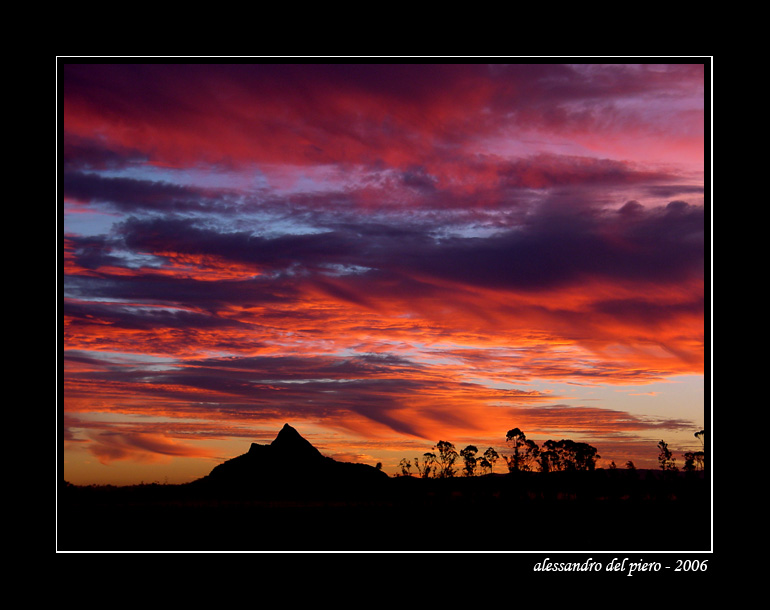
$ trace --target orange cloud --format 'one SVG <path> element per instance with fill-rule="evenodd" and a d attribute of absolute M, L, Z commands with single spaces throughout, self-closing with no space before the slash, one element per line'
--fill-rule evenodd
<path fill-rule="evenodd" d="M 165 436 L 133 432 L 124 432 L 104 431 L 97 433 L 92 433 L 89 438 L 90 442 L 88 449 L 103 464 L 108 464 L 114 461 L 128 460 L 146 463 L 167 462 L 174 457 L 210 458 L 215 456 L 212 451 L 185 445 Z"/>

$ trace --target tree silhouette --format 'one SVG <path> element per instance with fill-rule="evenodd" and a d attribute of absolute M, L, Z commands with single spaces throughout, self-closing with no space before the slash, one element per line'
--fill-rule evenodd
<path fill-rule="evenodd" d="M 448 478 L 453 477 L 455 473 L 454 464 L 458 458 L 458 454 L 453 444 L 448 441 L 442 441 L 440 440 L 434 448 L 434 449 L 438 451 L 437 462 L 437 471 L 436 473 L 439 478 Z"/>
<path fill-rule="evenodd" d="M 548 472 L 561 470 L 559 451 L 557 451 L 557 446 L 556 441 L 548 440 L 544 442 L 539 454 L 540 471 L 546 473 Z"/>
<path fill-rule="evenodd" d="M 469 445 L 459 452 L 464 461 L 464 467 L 463 471 L 466 476 L 474 476 L 479 458 L 475 458 L 478 448 L 473 445 Z"/>
<path fill-rule="evenodd" d="M 411 476 L 411 463 L 407 458 L 402 458 L 399 464 L 401 470 L 402 476 Z"/>
<path fill-rule="evenodd" d="M 665 441 L 661 440 L 658 444 L 660 451 L 658 458 L 658 461 L 662 470 L 667 471 L 676 471 L 675 459 L 671 451 L 668 447 L 668 445 Z"/>
<path fill-rule="evenodd" d="M 700 451 L 694 452 L 685 452 L 684 454 L 685 462 L 683 468 L 684 471 L 691 472 L 697 470 L 702 470 L 704 467 L 704 452 Z"/>
<path fill-rule="evenodd" d="M 531 471 L 533 463 L 536 463 L 539 456 L 540 450 L 537 444 L 529 438 L 524 443 L 524 450 L 520 457 L 520 469 L 524 471 Z"/>
<path fill-rule="evenodd" d="M 481 459 L 480 464 L 483 471 L 489 474 L 493 471 L 494 467 L 500 456 L 494 448 L 488 447 L 484 453 Z"/>
<path fill-rule="evenodd" d="M 597 459 L 601 457 L 595 447 L 583 442 L 576 442 L 569 439 L 564 439 L 557 441 L 548 439 L 539 452 L 541 471 L 545 472 L 570 470 L 591 471 L 595 469 Z"/>
<path fill-rule="evenodd" d="M 427 451 L 423 456 L 423 464 L 420 465 L 419 457 L 415 457 L 415 466 L 422 478 L 430 478 L 432 473 L 434 473 L 436 461 L 436 454 Z"/>
<path fill-rule="evenodd" d="M 571 447 L 573 454 L 576 470 L 586 470 L 591 471 L 595 470 L 596 460 L 601 457 L 595 447 L 583 442 L 577 442 Z"/>
<path fill-rule="evenodd" d="M 696 452 L 694 457 L 695 461 L 700 467 L 701 469 L 705 469 L 705 429 L 701 429 L 700 431 L 695 433 L 694 436 L 700 440 L 702 448 L 702 451 Z"/>
<path fill-rule="evenodd" d="M 521 460 L 519 453 L 519 448 L 523 446 L 526 440 L 525 434 L 518 428 L 515 428 L 508 431 L 506 435 L 506 441 L 510 443 L 513 448 L 513 456 L 505 458 L 510 472 L 515 472 L 520 470 Z"/>

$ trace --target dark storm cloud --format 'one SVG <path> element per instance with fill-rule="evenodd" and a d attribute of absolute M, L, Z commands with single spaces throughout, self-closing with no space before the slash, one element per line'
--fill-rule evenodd
<path fill-rule="evenodd" d="M 705 221 L 703 208 L 675 200 L 664 207 L 647 209 L 632 201 L 616 212 L 594 210 L 589 207 L 573 209 L 544 207 L 540 213 L 531 215 L 526 226 L 487 237 L 435 239 L 423 228 L 371 224 L 341 225 L 334 231 L 269 238 L 245 232 L 225 233 L 182 219 L 129 220 L 119 228 L 125 246 L 143 252 L 170 252 L 221 257 L 226 260 L 252 264 L 258 269 L 288 270 L 294 267 L 326 274 L 332 266 L 359 267 L 369 272 L 338 277 L 334 283 L 317 278 L 327 292 L 346 293 L 345 300 L 356 300 L 355 286 L 388 276 L 409 278 L 430 277 L 475 286 L 515 289 L 540 289 L 565 285 L 590 278 L 668 282 L 702 276 Z"/>
<path fill-rule="evenodd" d="M 105 177 L 95 174 L 79 172 L 68 172 L 64 175 L 63 196 L 83 201 L 107 202 L 122 211 L 157 210 L 166 212 L 183 211 L 199 211 L 209 209 L 210 206 L 205 203 L 203 193 L 191 187 L 163 182 L 151 181 L 120 177 Z"/>
<path fill-rule="evenodd" d="M 455 238 L 443 240 L 426 247 L 413 248 L 387 260 L 392 266 L 405 272 L 413 271 L 466 284 L 515 289 L 536 289 L 560 286 L 590 278 L 644 281 L 672 281 L 703 275 L 704 209 L 681 202 L 672 202 L 662 209 L 643 210 L 631 221 L 625 213 L 598 213 L 582 210 L 568 212 L 562 209 L 533 216 L 529 224 L 519 229 L 484 238 Z"/>
<path fill-rule="evenodd" d="M 142 330 L 152 330 L 160 328 L 176 330 L 187 329 L 228 328 L 248 327 L 248 325 L 235 320 L 188 311 L 153 308 L 149 309 L 111 304 L 79 303 L 67 301 L 63 304 L 62 313 L 69 319 L 69 323 L 74 326 L 81 324 L 93 324 L 96 320 L 100 324 L 113 329 Z"/>
<path fill-rule="evenodd" d="M 257 278 L 239 281 L 201 281 L 191 278 L 181 278 L 139 273 L 135 275 L 67 276 L 64 283 L 65 296 L 72 298 L 89 298 L 110 299 L 136 303 L 149 303 L 196 307 L 213 311 L 230 305 L 247 304 L 278 304 L 291 302 L 297 297 L 296 288 L 286 281 L 279 278 Z"/>
<path fill-rule="evenodd" d="M 390 354 L 362 354 L 347 358 L 326 356 L 305 357 L 295 356 L 261 356 L 189 361 L 188 366 L 191 371 L 209 371 L 213 374 L 225 376 L 244 376 L 263 382 L 274 380 L 345 379 L 364 377 L 377 377 L 385 375 L 402 376 L 407 373 L 424 372 L 423 367 L 407 359 Z"/>
<path fill-rule="evenodd" d="M 271 237 L 256 236 L 252 231 L 225 232 L 199 225 L 193 220 L 175 218 L 147 219 L 132 218 L 121 224 L 117 229 L 127 247 L 141 251 L 217 256 L 232 261 L 276 268 L 286 268 L 296 263 L 309 267 L 319 264 L 344 263 L 356 259 L 356 251 L 361 245 L 346 235 L 338 232 L 329 232 Z"/>
<path fill-rule="evenodd" d="M 93 236 L 85 237 L 74 235 L 69 235 L 65 241 L 71 252 L 74 262 L 80 267 L 91 270 L 106 266 L 122 266 L 125 262 L 123 258 L 114 254 L 114 244 L 105 236 Z"/>

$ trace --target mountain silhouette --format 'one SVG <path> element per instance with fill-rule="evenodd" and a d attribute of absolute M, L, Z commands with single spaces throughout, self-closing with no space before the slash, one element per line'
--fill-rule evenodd
<path fill-rule="evenodd" d="M 338 493 L 342 491 L 354 492 L 363 490 L 388 480 L 388 475 L 376 468 L 365 464 L 338 461 L 324 455 L 287 423 L 269 445 L 252 443 L 248 452 L 219 464 L 205 477 L 195 482 L 197 486 L 222 491 L 229 490 L 264 496 L 286 495 L 299 496 L 331 492 Z"/>
<path fill-rule="evenodd" d="M 275 455 L 302 460 L 317 460 L 323 457 L 321 453 L 294 428 L 287 423 L 283 427 L 269 446 Z M 259 452 L 261 446 L 253 442 L 249 451 Z"/>

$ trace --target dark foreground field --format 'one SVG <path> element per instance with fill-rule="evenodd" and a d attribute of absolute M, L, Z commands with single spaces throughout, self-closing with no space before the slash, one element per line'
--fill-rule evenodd
<path fill-rule="evenodd" d="M 312 486 L 288 487 L 278 490 L 202 488 L 191 485 L 148 485 L 118 488 L 64 486 L 59 493 L 57 535 L 59 551 L 571 551 L 702 551 L 711 548 L 711 508 L 706 479 L 700 474 L 669 476 L 652 472 L 599 471 L 579 473 L 558 473 L 431 480 L 392 478 L 375 485 L 353 489 L 326 489 Z"/>

